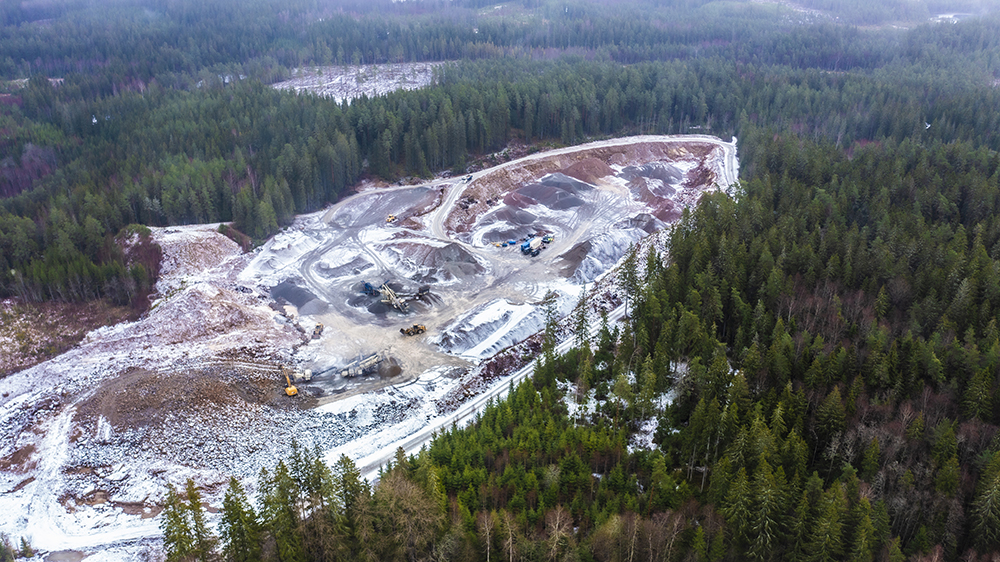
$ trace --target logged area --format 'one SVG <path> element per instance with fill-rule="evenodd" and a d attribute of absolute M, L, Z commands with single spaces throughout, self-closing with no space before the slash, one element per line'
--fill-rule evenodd
<path fill-rule="evenodd" d="M 338 103 L 347 102 L 362 96 L 374 97 L 398 90 L 415 90 L 433 84 L 434 70 L 445 63 L 404 63 L 302 67 L 294 70 L 290 79 L 272 85 L 275 89 L 299 92 L 309 92 L 332 99 Z"/>
<path fill-rule="evenodd" d="M 0 380 L 2 429 L 0 510 L 21 515 L 0 524 L 0 531 L 14 536 L 31 531 L 36 545 L 49 549 L 84 549 L 159 534 L 154 520 L 168 483 L 193 476 L 208 496 L 220 493 L 230 474 L 252 481 L 261 467 L 273 466 L 293 440 L 359 459 L 411 435 L 429 434 L 462 404 L 538 354 L 531 337 L 544 326 L 542 300 L 551 292 L 562 315 L 567 313 L 583 291 L 602 292 L 592 302 L 606 313 L 619 304 L 613 289 L 594 283 L 637 243 L 671 223 L 704 192 L 730 186 L 736 178 L 735 144 L 710 137 L 628 137 L 536 154 L 466 176 L 437 179 L 426 184 L 364 191 L 320 212 L 304 216 L 249 255 L 212 225 L 154 229 L 152 235 L 164 252 L 153 308 L 141 319 L 91 331 L 72 351 Z"/>

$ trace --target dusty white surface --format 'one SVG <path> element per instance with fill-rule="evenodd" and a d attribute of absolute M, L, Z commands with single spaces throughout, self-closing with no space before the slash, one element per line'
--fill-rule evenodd
<path fill-rule="evenodd" d="M 99 554 L 89 559 L 137 559 L 156 544 L 137 540 L 159 536 L 159 518 L 153 517 L 169 483 L 180 485 L 189 476 L 204 488 L 206 500 L 218 507 L 228 475 L 243 477 L 252 490 L 258 469 L 275 465 L 292 439 L 321 446 L 331 461 L 347 453 L 370 478 L 398 446 L 413 452 L 441 427 L 471 419 L 487 400 L 503 395 L 511 382 L 529 375 L 530 365 L 480 387 L 481 394 L 463 404 L 450 403 L 453 390 L 477 377 L 476 366 L 507 345 L 523 340 L 541 327 L 540 301 L 549 290 L 556 292 L 558 312 L 566 315 L 578 299 L 583 281 L 596 293 L 615 292 L 614 277 L 606 274 L 634 241 L 663 247 L 660 235 L 647 238 L 633 218 L 651 210 L 619 176 L 632 162 L 618 162 L 612 175 L 578 191 L 579 204 L 561 210 L 539 202 L 523 206 L 534 218 L 529 225 L 482 220 L 488 213 L 503 209 L 501 200 L 469 221 L 469 231 L 455 232 L 448 220 L 491 169 L 478 173 L 472 182 L 445 178 L 425 185 L 366 192 L 344 200 L 326 210 L 301 217 L 255 252 L 245 255 L 212 224 L 153 230 L 164 249 L 164 261 L 155 307 L 141 320 L 95 330 L 71 352 L 0 381 L 0 458 L 9 461 L 0 472 L 0 533 L 28 539 L 45 551 L 72 549 Z M 358 355 L 380 352 L 399 361 L 401 374 L 377 391 L 363 392 L 365 381 L 341 379 L 337 370 Z M 409 314 L 400 314 L 359 291 L 365 280 L 378 284 L 389 279 L 404 295 L 428 284 L 432 297 L 411 303 Z M 546 230 L 557 237 L 537 258 L 526 257 L 515 248 L 496 248 L 489 239 L 504 230 Z M 280 364 L 318 374 L 311 383 L 297 382 L 302 394 L 317 394 L 319 406 L 305 411 L 287 407 L 277 369 Z M 718 184 L 735 182 L 735 144 L 698 136 L 715 147 L 709 161 Z M 690 137 L 637 137 L 562 149 L 558 155 L 600 146 L 693 141 Z M 695 202 L 701 191 L 677 185 L 674 191 L 684 206 Z M 425 323 L 429 333 L 413 337 L 400 336 L 399 327 Z M 307 333 L 320 321 L 326 327 L 319 340 L 306 340 L 296 323 Z M 280 293 L 286 299 L 288 318 L 269 306 Z M 625 313 L 620 305 L 608 314 L 613 322 Z M 663 180 L 650 181 L 651 189 L 664 189 Z M 400 216 L 396 224 L 386 225 L 388 214 Z M 574 343 L 568 336 L 558 349 L 566 350 Z M 545 153 L 526 158 L 532 162 L 553 155 Z M 566 263 L 577 264 L 570 275 Z"/>

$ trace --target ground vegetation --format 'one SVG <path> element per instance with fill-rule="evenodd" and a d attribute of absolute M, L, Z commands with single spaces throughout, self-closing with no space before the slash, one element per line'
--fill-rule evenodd
<path fill-rule="evenodd" d="M 143 305 L 142 291 L 128 290 L 155 280 L 115 249 L 114 238 L 128 224 L 161 225 L 224 221 L 260 241 L 298 214 L 335 200 L 364 175 L 388 179 L 452 169 L 462 172 L 474 158 L 503 149 L 509 141 L 569 143 L 628 132 L 740 134 L 745 126 L 766 124 L 844 146 L 887 139 L 921 142 L 966 140 L 997 148 L 997 74 L 995 19 L 984 18 L 953 25 L 927 24 L 908 30 L 859 30 L 830 21 L 802 24 L 777 6 L 737 5 L 721 13 L 709 5 L 662 6 L 648 14 L 647 5 L 509 6 L 490 16 L 466 6 L 445 17 L 423 2 L 426 13 L 414 14 L 400 6 L 377 18 L 369 13 L 329 14 L 306 2 L 273 14 L 270 3 L 179 3 L 162 10 L 123 1 L 98 21 L 85 7 L 71 3 L 6 12 L 0 73 L 10 80 L 0 111 L 5 129 L 0 209 L 0 295 L 32 300 L 82 301 L 99 297 Z M 275 91 L 265 85 L 299 65 L 445 59 L 465 60 L 441 72 L 437 87 L 338 104 L 321 98 Z"/>

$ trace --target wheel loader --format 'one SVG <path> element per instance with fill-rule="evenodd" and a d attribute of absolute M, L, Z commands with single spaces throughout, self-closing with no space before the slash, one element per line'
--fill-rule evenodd
<path fill-rule="evenodd" d="M 411 327 L 405 328 L 400 328 L 400 333 L 407 336 L 412 336 L 420 334 L 426 332 L 426 326 L 417 324 L 415 324 Z"/>

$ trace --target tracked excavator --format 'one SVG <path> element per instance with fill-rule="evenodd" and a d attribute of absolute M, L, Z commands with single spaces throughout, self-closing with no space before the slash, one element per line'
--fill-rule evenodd
<path fill-rule="evenodd" d="M 296 387 L 292 385 L 288 368 L 282 368 L 282 373 L 286 379 L 286 386 L 285 391 L 286 395 L 290 397 L 297 395 L 298 391 Z"/>

